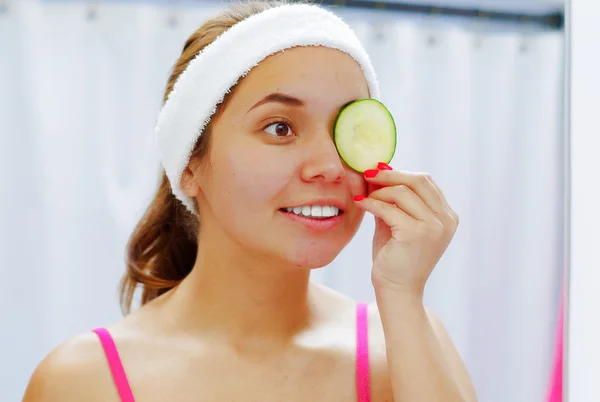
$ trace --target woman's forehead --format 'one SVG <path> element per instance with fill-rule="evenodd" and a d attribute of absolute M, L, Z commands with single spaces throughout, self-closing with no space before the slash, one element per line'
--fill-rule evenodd
<path fill-rule="evenodd" d="M 265 59 L 249 72 L 247 76 L 240 82 L 236 91 L 240 96 L 257 100 L 271 93 L 284 93 L 301 99 L 307 102 L 329 96 L 344 98 L 357 98 L 368 97 L 368 86 L 360 66 L 352 57 L 338 50 L 316 46 L 312 47 L 299 47 L 280 52 Z"/>

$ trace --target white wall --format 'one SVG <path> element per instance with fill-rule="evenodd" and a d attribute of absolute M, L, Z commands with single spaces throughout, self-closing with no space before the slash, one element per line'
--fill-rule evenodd
<path fill-rule="evenodd" d="M 600 55 L 598 41 L 600 37 L 600 3 L 596 0 L 572 0 L 571 17 L 571 157 L 571 257 L 568 318 L 566 341 L 567 394 L 569 402 L 600 402 L 600 395 L 598 363 L 600 359 L 600 255 L 598 251 L 600 244 L 600 157 L 600 138 L 598 126 L 598 116 L 600 107 Z"/>

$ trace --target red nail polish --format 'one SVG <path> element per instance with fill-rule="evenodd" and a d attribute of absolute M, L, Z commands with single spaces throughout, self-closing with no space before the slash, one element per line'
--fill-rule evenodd
<path fill-rule="evenodd" d="M 377 167 L 381 170 L 393 170 L 393 168 L 387 164 L 382 162 L 379 162 Z"/>
<path fill-rule="evenodd" d="M 361 201 L 366 198 L 366 197 L 362 195 L 358 195 L 354 197 L 354 200 L 357 201 Z"/>
<path fill-rule="evenodd" d="M 364 176 L 367 178 L 372 178 L 376 177 L 380 170 L 370 169 L 364 171 Z"/>

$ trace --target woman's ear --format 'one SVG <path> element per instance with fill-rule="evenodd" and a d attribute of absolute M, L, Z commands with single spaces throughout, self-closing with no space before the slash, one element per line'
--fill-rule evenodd
<path fill-rule="evenodd" d="M 200 188 L 196 180 L 195 179 L 195 175 L 193 170 L 188 165 L 185 169 L 182 175 L 181 182 L 181 187 L 183 191 L 187 196 L 191 198 L 195 198 L 199 194 Z"/>

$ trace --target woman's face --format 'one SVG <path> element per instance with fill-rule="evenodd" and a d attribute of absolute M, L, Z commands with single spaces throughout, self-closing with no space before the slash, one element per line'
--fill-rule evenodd
<path fill-rule="evenodd" d="M 321 267 L 330 263 L 355 234 L 365 214 L 354 205 L 353 196 L 366 192 L 366 185 L 362 175 L 352 170 L 340 159 L 332 139 L 332 129 L 335 117 L 343 106 L 354 100 L 369 97 L 369 91 L 360 67 L 351 57 L 337 50 L 320 47 L 298 47 L 274 55 L 264 60 L 239 83 L 223 111 L 212 123 L 210 151 L 205 169 L 190 167 L 193 186 L 186 185 L 187 191 L 197 197 L 201 224 L 201 239 L 216 230 L 229 240 L 254 254 L 275 258 L 282 262 L 305 268 Z M 339 217 L 324 219 L 299 216 L 286 212 L 286 208 L 323 206 L 321 214 L 331 213 L 331 206 L 341 209 Z M 311 212 L 319 213 L 319 208 L 311 208 Z"/>

